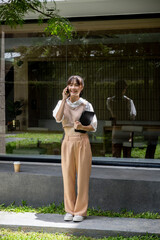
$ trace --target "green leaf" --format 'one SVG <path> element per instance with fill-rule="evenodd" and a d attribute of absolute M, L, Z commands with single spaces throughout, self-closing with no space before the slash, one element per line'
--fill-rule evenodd
<path fill-rule="evenodd" d="M 57 9 L 55 1 L 52 1 L 53 5 L 51 11 L 48 11 L 47 6 L 47 1 L 45 0 L 39 1 L 41 0 L 11 0 L 7 2 L 2 2 L 4 3 L 0 5 L 0 22 L 8 25 L 15 28 L 19 25 L 21 26 L 25 23 L 24 22 L 25 15 L 30 13 L 30 12 L 34 13 L 38 13 L 38 24 L 42 24 L 44 20 L 48 19 L 48 26 L 43 30 L 48 34 L 49 34 L 53 36 L 57 36 L 61 41 L 63 41 L 67 39 L 71 39 L 72 37 L 73 28 L 68 20 L 62 17 L 58 14 L 59 10 Z"/>

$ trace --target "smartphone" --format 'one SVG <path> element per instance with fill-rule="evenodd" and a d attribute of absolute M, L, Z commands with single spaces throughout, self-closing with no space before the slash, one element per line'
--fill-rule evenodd
<path fill-rule="evenodd" d="M 66 93 L 69 94 L 69 90 L 67 86 L 67 90 Z"/>

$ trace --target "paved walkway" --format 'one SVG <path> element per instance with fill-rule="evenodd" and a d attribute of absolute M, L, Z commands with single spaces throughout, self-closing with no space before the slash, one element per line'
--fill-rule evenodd
<path fill-rule="evenodd" d="M 20 226 L 22 230 L 29 231 L 42 231 L 54 233 L 57 232 L 62 233 L 68 233 L 76 235 L 82 235 L 94 237 L 115 236 L 119 235 L 124 236 L 145 235 L 146 233 L 151 234 L 158 234 L 160 237 L 160 219 L 155 220 L 149 219 L 120 218 L 112 218 L 92 216 L 86 218 L 83 222 L 79 223 L 69 222 L 64 222 L 63 215 L 53 214 L 48 214 L 26 213 L 20 213 L 4 212 L 0 211 L 0 228 L 8 228 L 17 230 Z"/>

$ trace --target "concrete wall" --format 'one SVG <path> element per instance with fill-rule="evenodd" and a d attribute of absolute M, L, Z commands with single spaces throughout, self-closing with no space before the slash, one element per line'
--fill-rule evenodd
<path fill-rule="evenodd" d="M 89 207 L 100 208 L 107 210 L 119 211 L 122 209 L 133 210 L 136 212 L 152 211 L 153 212 L 160 212 L 160 169 L 118 167 L 106 166 L 93 166 L 90 181 L 90 189 L 89 196 L 90 194 Z M 21 164 L 21 173 L 13 173 L 13 163 L 4 163 L 0 162 L 0 204 L 4 203 L 8 205 L 14 202 L 18 205 L 22 203 L 22 200 L 26 201 L 28 205 L 37 206 L 47 205 L 54 202 L 59 205 L 63 200 L 63 183 L 60 165 L 46 164 Z"/>

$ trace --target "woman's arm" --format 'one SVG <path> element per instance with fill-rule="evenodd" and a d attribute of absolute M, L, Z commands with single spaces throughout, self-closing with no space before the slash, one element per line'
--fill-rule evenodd
<path fill-rule="evenodd" d="M 57 122 L 61 122 L 63 117 L 64 111 L 65 101 L 67 100 L 63 99 L 61 102 L 58 112 L 57 112 L 55 117 Z"/>
<path fill-rule="evenodd" d="M 85 126 L 83 127 L 88 127 L 88 130 L 85 131 L 89 131 L 96 132 L 97 128 L 97 118 L 95 113 L 93 117 L 93 118 L 89 126 Z M 86 104 L 86 109 L 85 110 L 87 111 L 94 112 L 94 110 L 92 104 L 88 102 L 87 106 Z"/>
<path fill-rule="evenodd" d="M 97 120 L 96 115 L 94 115 L 92 120 L 90 124 L 91 125 L 85 126 L 80 123 L 82 122 L 76 121 L 75 120 L 74 127 L 74 128 L 78 130 L 82 130 L 91 132 L 95 132 L 97 128 Z M 94 112 L 94 111 L 93 107 L 91 103 L 87 102 L 85 109 L 87 111 Z"/>
<path fill-rule="evenodd" d="M 53 114 L 57 122 L 61 122 L 63 118 L 64 112 L 64 108 L 66 100 L 69 95 L 67 91 L 67 87 L 63 90 L 62 95 L 62 100 L 60 102 L 60 106 L 59 103 L 57 107 L 58 109 L 59 110 L 55 109 L 54 112 L 55 110 L 54 114 Z"/>
<path fill-rule="evenodd" d="M 74 124 L 74 128 L 77 130 L 92 131 L 96 131 L 95 130 L 92 125 L 85 126 L 80 123 L 79 121 L 75 121 Z"/>

